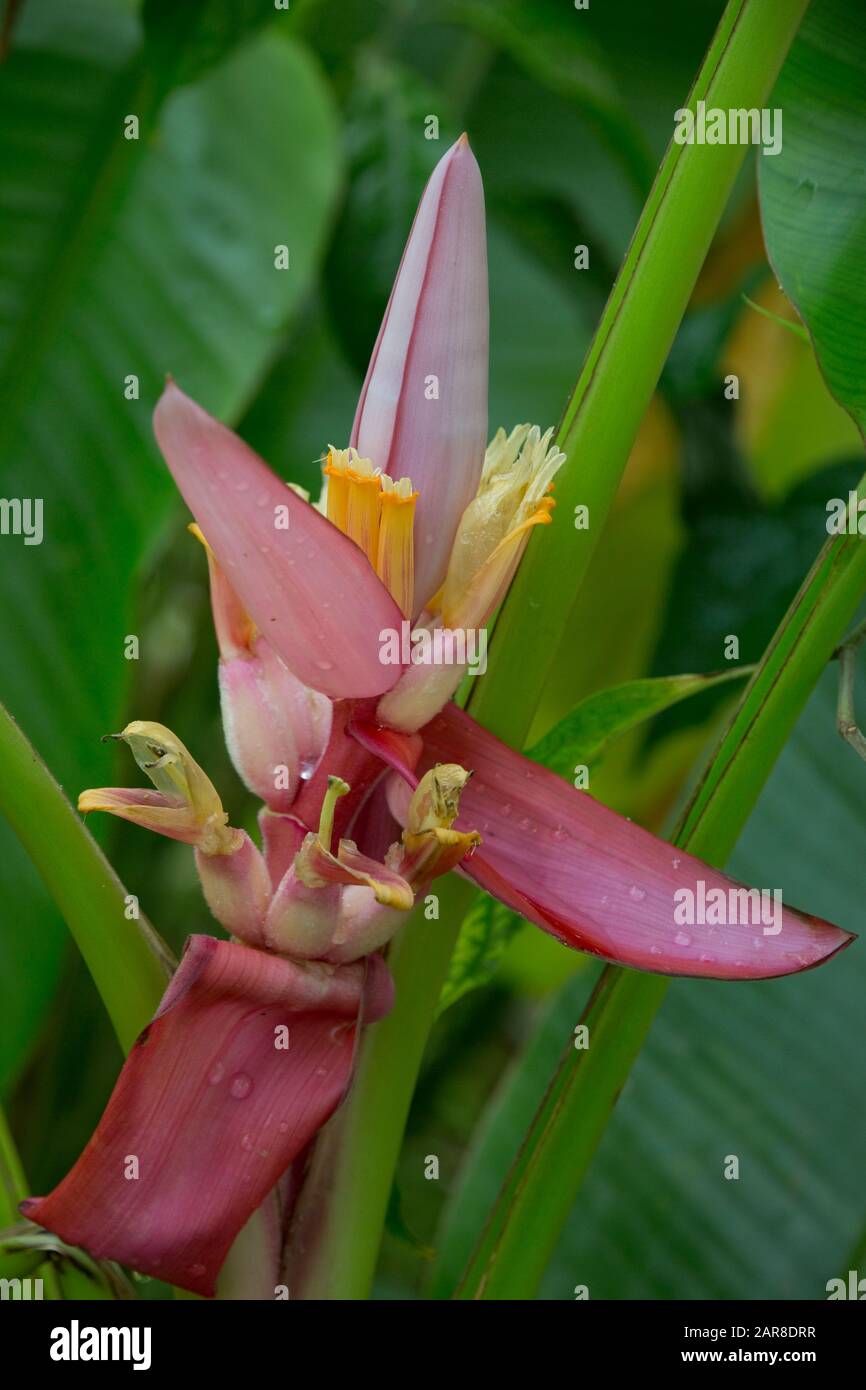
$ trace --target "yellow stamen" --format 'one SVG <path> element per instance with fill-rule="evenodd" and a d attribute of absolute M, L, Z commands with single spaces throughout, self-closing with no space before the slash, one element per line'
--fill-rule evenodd
<path fill-rule="evenodd" d="M 329 774 L 327 788 L 322 804 L 318 834 L 318 842 L 326 852 L 330 852 L 331 842 L 336 801 L 350 791 L 350 786 L 343 779 Z"/>
<path fill-rule="evenodd" d="M 394 482 L 389 476 L 380 474 L 371 461 L 360 457 L 354 449 L 340 450 L 331 447 L 323 472 L 327 479 L 325 503 L 328 519 L 360 547 L 406 617 L 412 615 L 414 596 L 414 516 L 418 495 L 407 476 Z"/>
<path fill-rule="evenodd" d="M 445 627 L 483 627 L 501 600 L 513 576 L 532 527 L 550 522 L 553 505 L 552 479 L 566 457 L 551 443 L 553 430 L 542 435 L 536 426 L 520 425 L 508 436 L 500 429 L 487 449 L 479 493 L 466 509 L 459 524 L 443 586 L 427 606 L 440 613 Z"/>
<path fill-rule="evenodd" d="M 338 450 L 331 447 L 328 454 L 328 461 L 323 471 L 328 480 L 327 489 L 327 515 L 329 520 L 360 547 L 374 568 L 377 560 L 381 482 L 379 474 L 369 459 L 361 458 L 354 449 Z"/>
<path fill-rule="evenodd" d="M 329 448 L 328 459 L 323 471 L 328 480 L 327 489 L 327 517 L 342 533 L 347 534 L 347 518 L 349 482 L 345 465 L 342 461 L 343 452 Z"/>
<path fill-rule="evenodd" d="M 375 565 L 378 574 L 405 616 L 410 617 L 413 611 L 414 593 L 414 518 L 418 493 L 413 491 L 410 479 L 402 478 L 395 483 L 390 477 L 382 476 L 382 484 L 378 547 Z"/>
<path fill-rule="evenodd" d="M 346 527 L 346 533 L 366 555 L 371 565 L 375 568 L 378 552 L 380 500 L 381 486 L 380 475 L 374 470 L 369 460 L 355 458 L 347 469 L 349 481 Z"/>

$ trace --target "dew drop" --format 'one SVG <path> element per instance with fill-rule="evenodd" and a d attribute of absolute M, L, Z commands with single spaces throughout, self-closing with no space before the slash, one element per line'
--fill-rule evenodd
<path fill-rule="evenodd" d="M 224 1066 L 220 1063 L 216 1063 L 211 1070 L 209 1077 L 209 1083 L 212 1085 L 218 1084 L 222 1079 L 224 1075 Z"/>
<path fill-rule="evenodd" d="M 205 1274 L 205 1266 L 199 1262 L 190 1266 L 189 1271 L 190 1275 L 196 1277 L 200 1277 Z"/>
<path fill-rule="evenodd" d="M 320 659 L 315 662 L 317 669 L 327 672 L 333 669 L 333 664 L 332 662 Z"/>
<path fill-rule="evenodd" d="M 642 902 L 646 896 L 646 891 L 637 885 L 632 885 L 629 890 L 629 895 L 632 900 L 636 902 Z"/>
<path fill-rule="evenodd" d="M 241 1142 L 241 1146 L 244 1150 L 248 1151 L 252 1150 L 253 1144 L 251 1136 L 248 1133 L 243 1135 Z"/>
<path fill-rule="evenodd" d="M 512 807 L 508 802 L 500 807 L 500 814 L 504 819 L 510 816 L 512 811 Z"/>
<path fill-rule="evenodd" d="M 567 832 L 565 830 L 562 826 L 558 826 L 552 833 L 552 838 L 558 841 L 562 841 L 568 838 Z"/>
<path fill-rule="evenodd" d="M 654 956 L 659 956 L 662 952 L 662 948 L 657 945 L 652 945 L 650 948 L 650 954 Z"/>
<path fill-rule="evenodd" d="M 249 1095 L 253 1088 L 253 1083 L 251 1078 L 244 1072 L 237 1072 L 232 1078 L 229 1088 L 230 1094 L 237 1099 L 244 1099 Z"/>
<path fill-rule="evenodd" d="M 527 831 L 530 829 L 531 823 L 530 819 L 524 816 L 519 822 L 519 828 L 523 831 Z"/>
<path fill-rule="evenodd" d="M 671 862 L 674 870 L 678 870 L 682 862 L 680 858 L 674 857 Z"/>
<path fill-rule="evenodd" d="M 683 932 L 678 932 L 674 939 L 676 944 L 683 947 L 691 946 L 691 939 L 689 935 Z"/>

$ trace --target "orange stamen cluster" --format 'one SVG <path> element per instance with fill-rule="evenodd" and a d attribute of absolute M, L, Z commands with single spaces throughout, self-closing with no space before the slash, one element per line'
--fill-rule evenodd
<path fill-rule="evenodd" d="M 414 514 L 418 494 L 407 477 L 396 481 L 374 469 L 370 461 L 359 457 L 354 450 L 339 451 L 331 448 L 323 471 L 327 479 L 327 515 L 329 520 L 360 547 L 404 614 L 411 617 L 414 598 Z"/>

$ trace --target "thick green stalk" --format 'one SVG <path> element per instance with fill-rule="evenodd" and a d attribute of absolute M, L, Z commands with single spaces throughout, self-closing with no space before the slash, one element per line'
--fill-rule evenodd
<path fill-rule="evenodd" d="M 558 476 L 556 523 L 534 538 L 499 617 L 487 675 L 479 683 L 471 703 L 472 715 L 516 747 L 524 740 L 579 587 L 600 536 L 630 452 L 746 150 L 742 147 L 670 144 L 562 421 L 559 439 L 570 460 Z M 319 1148 L 316 1163 L 324 1174 L 326 1150 L 337 1164 L 328 1181 L 329 1215 L 314 1242 L 296 1234 L 294 1296 L 361 1299 L 369 1293 L 406 1116 L 462 911 L 448 906 L 434 932 L 409 923 L 391 954 L 398 1006 L 391 1018 L 370 1031 L 363 1043 L 352 1097 Z M 808 0 L 730 0 L 686 104 L 693 108 L 700 98 L 714 107 L 761 107 L 767 97 Z M 314 1182 L 302 1199 L 301 1222 L 319 1206 Z M 577 505 L 588 505 L 590 525 L 579 531 L 572 523 Z"/>
<path fill-rule="evenodd" d="M 420 906 L 392 944 L 388 959 L 397 986 L 393 1012 L 365 1034 L 350 1095 L 317 1142 L 313 1162 L 292 1227 L 285 1274 L 292 1299 L 351 1299 L 366 1296 L 378 1253 L 390 1189 L 418 1071 L 462 919 L 476 890 L 467 882 L 451 875 L 433 886 L 439 901 L 439 920 L 427 921 Z"/>
<path fill-rule="evenodd" d="M 170 976 L 171 958 L 160 939 L 143 916 L 131 921 L 126 915 L 126 892 L 100 849 L 46 767 L 8 712 L 0 705 L 0 763 L 4 768 L 0 786 L 0 809 L 27 850 L 64 917 L 92 975 L 124 1051 L 128 1051 L 140 1031 L 152 1017 Z"/>
<path fill-rule="evenodd" d="M 588 565 L 601 536 L 613 497 L 746 151 L 742 145 L 682 145 L 670 143 L 559 428 L 558 442 L 570 461 L 557 475 L 554 525 L 532 539 L 498 621 L 486 675 L 471 702 L 471 712 L 513 747 L 522 744 Z M 722 109 L 763 107 L 809 0 L 730 0 L 685 106 L 694 110 L 697 100 Z M 577 506 L 588 508 L 589 527 L 575 530 Z"/>
<path fill-rule="evenodd" d="M 577 1052 L 570 1041 L 505 1181 L 456 1295 L 465 1299 L 530 1299 L 534 1294 L 618 1096 L 645 1039 L 668 986 L 669 980 L 608 966 L 601 977 L 582 1021 L 589 1026 L 590 1047 Z M 719 867 L 724 863 L 814 686 L 866 594 L 866 550 L 857 536 L 828 540 L 777 631 L 681 821 L 673 842 Z"/>

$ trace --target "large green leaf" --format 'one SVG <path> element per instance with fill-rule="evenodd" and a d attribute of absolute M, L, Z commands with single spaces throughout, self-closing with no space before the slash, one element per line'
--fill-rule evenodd
<path fill-rule="evenodd" d="M 596 693 L 588 697 L 527 752 L 528 756 L 562 776 L 572 779 L 576 763 L 589 763 L 598 758 L 609 740 L 689 698 L 752 672 L 750 667 L 735 668 L 706 675 L 683 675 L 638 679 Z"/>
<path fill-rule="evenodd" d="M 150 412 L 168 370 L 209 408 L 227 419 L 238 415 L 278 343 L 281 329 L 311 281 L 336 190 L 339 164 L 336 122 L 326 89 L 308 57 L 291 42 L 280 20 L 158 108 L 137 22 L 106 4 L 54 4 L 25 8 L 0 91 L 0 145 L 5 207 L 0 254 L 0 464 L 4 496 L 44 498 L 44 541 L 25 547 L 22 537 L 4 536 L 0 545 L 0 639 L 5 656 L 0 695 L 69 791 L 106 780 L 110 764 L 98 736 L 116 726 L 132 667 L 124 658 L 124 637 L 136 631 L 133 586 L 138 565 L 173 503 L 173 491 L 151 440 Z M 0 984 L 4 1022 L 0 1077 L 10 1076 L 56 981 L 63 930 L 20 849 L 4 831 L 0 891 L 9 906 L 2 922 Z M 124 139 L 124 117 L 141 111 L 140 139 Z M 289 245 L 290 270 L 275 270 L 274 247 Z M 131 373 L 139 378 L 140 399 L 126 400 L 123 381 Z M 143 664 L 159 655 L 141 650 Z"/>
<path fill-rule="evenodd" d="M 860 1099 L 864 1085 L 866 956 L 859 943 L 820 970 L 784 980 L 738 984 L 676 980 L 619 1103 L 545 1276 L 540 1297 L 571 1300 L 577 1284 L 588 1284 L 591 1298 L 822 1298 L 826 1281 L 842 1269 L 866 1217 L 866 1119 Z M 862 932 L 862 844 L 866 769 L 834 733 L 835 671 L 830 671 L 797 727 L 731 860 L 731 871 L 749 881 L 785 885 L 786 897 Z M 440 1235 L 436 1290 L 441 1295 L 452 1287 L 586 999 L 589 984 L 583 977 L 568 984 L 482 1121 Z M 739 1157 L 739 1180 L 723 1177 L 727 1155 Z"/>
<path fill-rule="evenodd" d="M 781 73 L 770 104 L 783 111 L 784 133 L 781 154 L 760 159 L 761 206 L 768 253 L 781 283 L 809 328 L 821 368 L 834 395 L 850 412 L 862 431 L 866 428 L 866 332 L 863 325 L 863 305 L 866 300 L 866 147 L 866 8 L 849 0 L 813 0 Z"/>
<path fill-rule="evenodd" d="M 602 134 L 612 154 L 621 162 L 640 192 L 644 192 L 652 179 L 653 166 L 641 128 L 624 107 L 619 91 L 606 66 L 605 56 L 589 25 L 553 0 L 502 0 L 494 6 L 482 0 L 451 0 L 445 12 L 490 39 L 535 77 L 537 81 L 585 113 Z"/>

